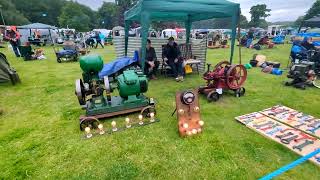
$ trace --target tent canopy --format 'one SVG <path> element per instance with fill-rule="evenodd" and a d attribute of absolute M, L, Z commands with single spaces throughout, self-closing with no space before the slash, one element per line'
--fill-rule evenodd
<path fill-rule="evenodd" d="M 18 29 L 57 29 L 57 27 L 41 23 L 34 23 L 30 24 L 21 26 L 18 26 Z"/>
<path fill-rule="evenodd" d="M 221 18 L 232 17 L 232 32 L 231 53 L 230 62 L 232 62 L 233 55 L 237 24 L 239 20 L 240 10 L 240 5 L 237 3 L 230 2 L 226 0 L 139 0 L 136 5 L 126 12 L 125 13 L 125 53 L 127 56 L 128 36 L 129 26 L 132 21 L 139 21 L 142 26 L 142 38 L 141 47 L 145 47 L 147 39 L 148 31 L 151 21 L 176 21 L 185 23 L 186 33 L 186 42 L 189 43 L 189 39 L 192 22 L 209 19 L 216 18 Z M 146 48 L 142 48 L 142 66 L 144 66 L 144 62 Z"/>
<path fill-rule="evenodd" d="M 320 15 L 316 16 L 307 20 L 305 20 L 303 24 L 304 26 L 315 27 L 320 27 L 320 16 L 318 16 Z"/>

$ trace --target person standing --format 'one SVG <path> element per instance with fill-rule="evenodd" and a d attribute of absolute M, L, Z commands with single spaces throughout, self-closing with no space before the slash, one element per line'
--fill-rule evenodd
<path fill-rule="evenodd" d="M 99 32 L 99 36 L 101 40 L 101 43 L 104 44 L 105 42 L 105 35 L 101 32 Z"/>
<path fill-rule="evenodd" d="M 7 34 L 6 39 L 10 41 L 9 42 L 11 45 L 16 56 L 16 57 L 20 57 L 21 56 L 18 48 L 20 44 L 20 36 L 19 31 L 18 33 L 15 26 L 11 26 L 9 32 Z"/>
<path fill-rule="evenodd" d="M 170 67 L 173 72 L 174 78 L 175 76 L 176 81 L 183 81 L 183 70 L 182 65 L 183 63 L 181 59 L 181 53 L 179 49 L 178 44 L 175 42 L 173 37 L 170 37 L 166 46 L 165 46 L 163 54 L 166 59 L 167 57 L 167 63 Z"/>
<path fill-rule="evenodd" d="M 95 37 L 96 41 L 96 45 L 95 48 L 99 47 L 98 46 L 99 43 L 103 49 L 104 48 L 103 43 L 102 45 L 100 34 L 102 32 L 96 32 Z"/>
<path fill-rule="evenodd" d="M 251 45 L 253 41 L 254 35 L 254 30 L 252 28 L 248 31 L 247 40 L 246 47 L 249 48 L 250 48 Z"/>

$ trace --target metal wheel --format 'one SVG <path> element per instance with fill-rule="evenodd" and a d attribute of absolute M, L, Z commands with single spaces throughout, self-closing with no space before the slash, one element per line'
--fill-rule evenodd
<path fill-rule="evenodd" d="M 235 90 L 241 88 L 245 81 L 247 77 L 247 72 L 244 66 L 242 65 L 232 65 L 228 71 L 227 70 L 226 83 L 227 85 L 230 89 Z"/>
<path fill-rule="evenodd" d="M 75 88 L 75 93 L 78 99 L 80 105 L 85 105 L 86 103 L 86 97 L 84 87 L 84 85 L 81 79 L 77 79 L 75 83 L 76 89 Z"/>
<path fill-rule="evenodd" d="M 142 113 L 143 117 L 148 117 L 149 118 L 150 117 L 150 113 L 152 113 L 153 112 L 155 116 L 156 114 L 156 112 L 155 107 L 151 106 L 148 106 L 146 107 L 141 110 L 141 115 Z"/>
<path fill-rule="evenodd" d="M 100 122 L 97 118 L 93 117 L 87 117 L 83 118 L 80 122 L 80 130 L 83 131 L 86 127 L 90 127 L 90 129 L 95 129 L 99 127 L 97 126 L 101 123 Z"/>
<path fill-rule="evenodd" d="M 215 69 L 219 68 L 223 68 L 227 66 L 228 65 L 230 65 L 230 62 L 226 61 L 221 61 L 223 62 L 219 62 L 219 63 L 215 65 Z"/>
<path fill-rule="evenodd" d="M 61 58 L 57 58 L 57 62 L 60 63 L 62 62 Z"/>
<path fill-rule="evenodd" d="M 73 61 L 77 62 L 78 60 L 78 55 L 76 55 L 73 57 Z"/>
<path fill-rule="evenodd" d="M 216 93 L 218 92 L 212 91 L 207 95 L 207 100 L 210 102 L 214 101 L 215 102 L 219 100 L 220 96 L 220 94 Z"/>
<path fill-rule="evenodd" d="M 235 92 L 235 97 L 239 97 L 244 96 L 245 92 L 245 88 L 241 87 L 242 88 L 237 89 L 233 92 Z"/>
<path fill-rule="evenodd" d="M 317 75 L 313 81 L 313 85 L 318 88 L 320 88 L 320 75 Z"/>

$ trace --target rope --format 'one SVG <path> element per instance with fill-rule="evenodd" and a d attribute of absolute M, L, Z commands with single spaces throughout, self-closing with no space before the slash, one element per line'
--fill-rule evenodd
<path fill-rule="evenodd" d="M 259 179 L 260 180 L 269 180 L 289 170 L 295 167 L 296 166 L 297 166 L 306 161 L 312 157 L 318 154 L 319 152 L 320 154 L 320 148 L 310 153 L 305 156 L 302 157 L 291 163 L 284 166 L 269 174 Z"/>

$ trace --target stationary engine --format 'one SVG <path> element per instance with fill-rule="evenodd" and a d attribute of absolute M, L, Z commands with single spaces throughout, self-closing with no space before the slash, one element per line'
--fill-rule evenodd
<path fill-rule="evenodd" d="M 84 56 L 80 58 L 80 66 L 83 72 L 82 74 L 83 80 L 80 79 L 76 80 L 76 88 L 75 93 L 78 98 L 80 104 L 86 111 L 86 115 L 80 117 L 80 128 L 83 129 L 92 123 L 90 119 L 100 119 L 133 112 L 141 111 L 141 114 L 145 116 L 150 116 L 150 113 L 155 113 L 155 105 L 153 99 L 143 95 L 148 89 L 148 82 L 146 77 L 140 69 L 132 69 L 126 70 L 116 78 L 114 82 L 110 82 L 108 77 L 106 76 L 102 79 L 99 78 L 99 73 L 103 67 L 103 61 L 100 56 Z M 115 89 L 118 89 L 119 96 L 113 96 L 111 95 Z M 86 118 L 88 117 L 95 117 L 93 118 Z"/>
<path fill-rule="evenodd" d="M 244 66 L 242 65 L 232 65 L 228 62 L 227 61 L 223 61 L 223 62 L 218 63 L 212 71 L 210 70 L 211 64 L 208 64 L 208 67 L 207 72 L 204 73 L 203 78 L 207 82 L 206 86 L 199 87 L 199 91 L 201 94 L 205 94 L 208 100 L 211 101 L 217 101 L 220 97 L 222 95 L 223 91 L 230 90 L 234 91 L 235 92 L 235 96 L 239 97 L 244 95 L 246 89 L 242 87 L 247 77 L 247 72 Z"/>
<path fill-rule="evenodd" d="M 287 76 L 289 78 L 294 80 L 285 83 L 285 85 L 289 86 L 293 86 L 297 88 L 304 89 L 305 89 L 307 85 L 312 85 L 313 80 L 315 79 L 316 75 L 313 69 L 314 63 L 315 62 L 301 62 L 300 64 L 296 64 L 292 66 Z"/>

